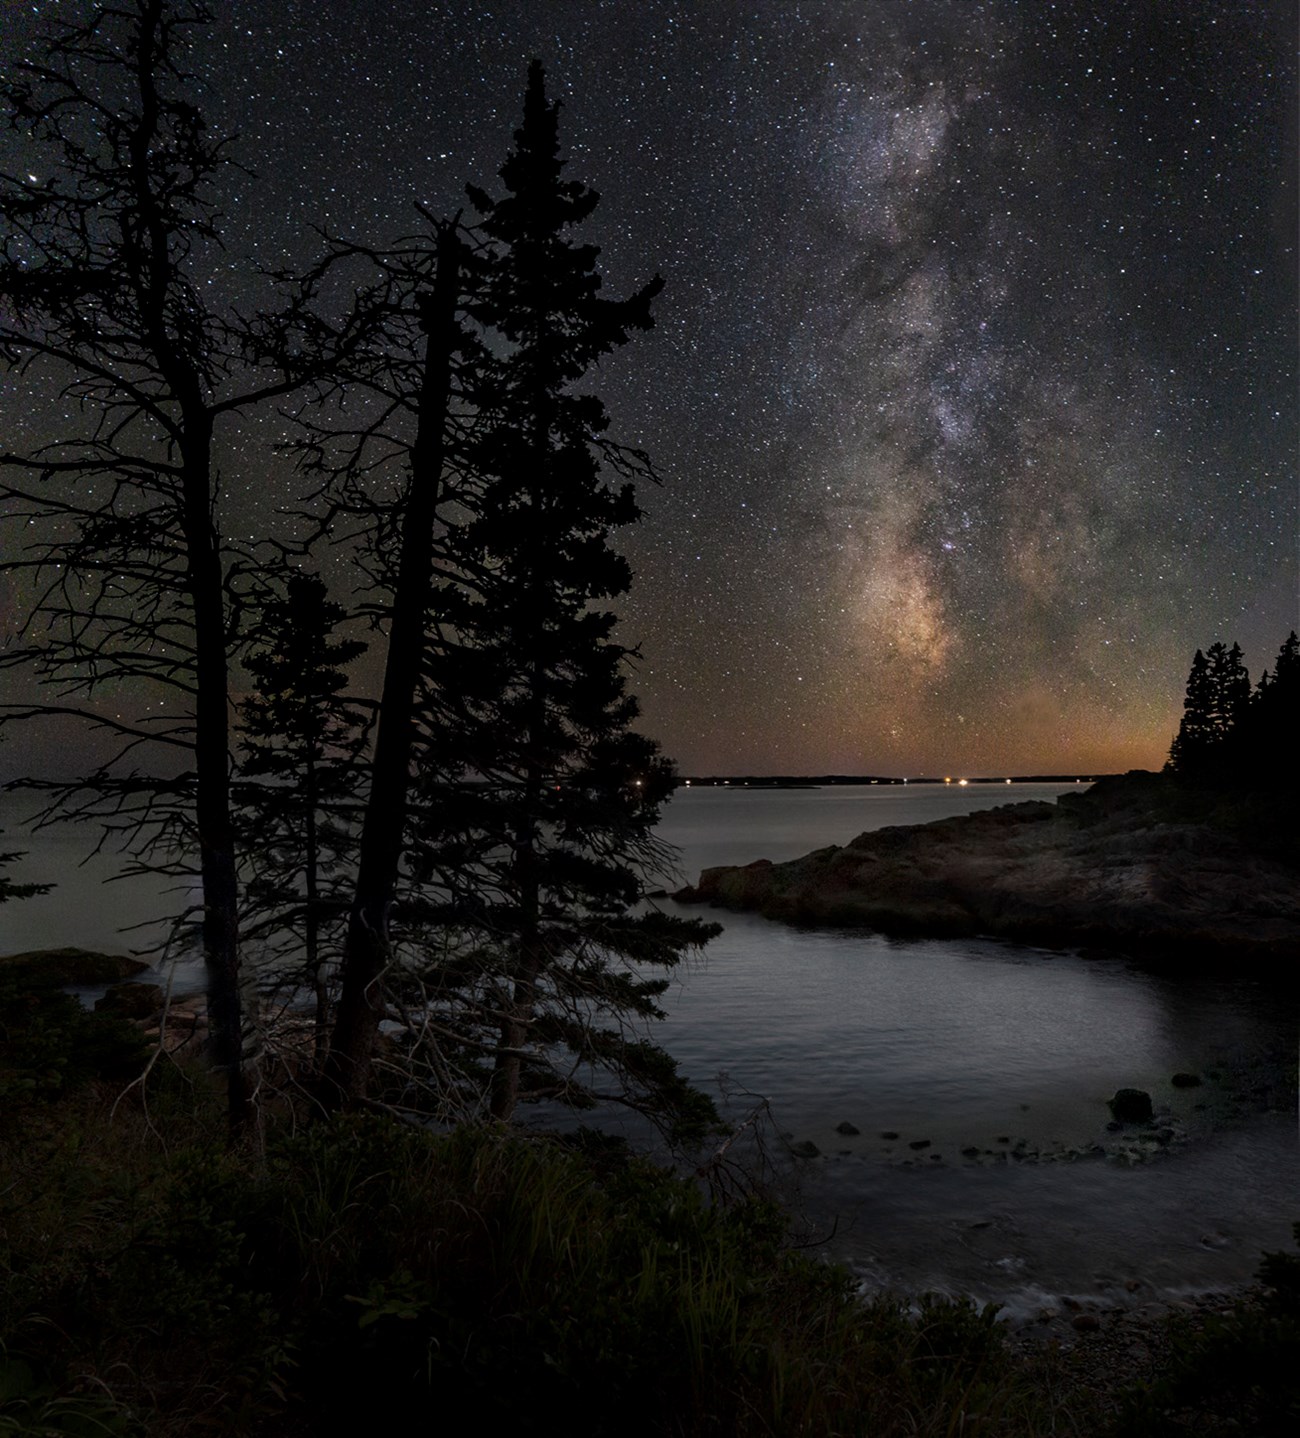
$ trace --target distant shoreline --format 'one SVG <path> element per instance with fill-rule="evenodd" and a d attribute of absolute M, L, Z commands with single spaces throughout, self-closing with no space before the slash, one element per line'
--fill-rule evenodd
<path fill-rule="evenodd" d="M 677 787 L 788 788 L 803 789 L 842 786 L 897 786 L 936 785 L 943 786 L 1008 785 L 1026 783 L 1092 784 L 1103 778 L 1113 778 L 1119 776 L 1094 772 L 1083 774 L 1077 771 L 1061 774 L 998 775 L 994 776 L 931 776 L 907 777 L 872 775 L 681 775 Z"/>

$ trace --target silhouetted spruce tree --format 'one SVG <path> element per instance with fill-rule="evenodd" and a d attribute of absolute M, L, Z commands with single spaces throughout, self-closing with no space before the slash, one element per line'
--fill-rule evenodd
<path fill-rule="evenodd" d="M 1293 788 L 1297 782 L 1295 775 L 1297 737 L 1300 733 L 1300 641 L 1293 630 L 1280 648 L 1272 674 L 1264 669 L 1242 727 L 1243 761 L 1247 773 L 1254 782 Z"/>
<path fill-rule="evenodd" d="M 1183 718 L 1170 750 L 1169 769 L 1185 778 L 1202 777 L 1208 770 L 1217 738 L 1213 715 L 1214 697 L 1206 655 L 1198 648 L 1193 658 L 1185 693 Z"/>
<path fill-rule="evenodd" d="M 1221 762 L 1226 762 L 1232 738 L 1243 720 L 1251 699 L 1251 686 L 1240 647 L 1235 641 L 1229 649 L 1220 642 L 1211 646 L 1206 655 L 1211 699 L 1210 722 L 1215 736 Z"/>
<path fill-rule="evenodd" d="M 596 192 L 564 177 L 557 135 L 558 105 L 546 99 L 542 66 L 532 63 L 515 148 L 501 168 L 502 197 L 468 191 L 480 217 L 471 316 L 491 336 L 495 359 L 480 380 L 471 454 L 484 486 L 476 513 L 453 536 L 456 551 L 477 582 L 448 594 L 424 692 L 425 762 L 419 859 L 426 876 L 446 893 L 468 961 L 443 970 L 444 1048 L 480 1056 L 493 1116 L 509 1120 L 521 1100 L 547 1097 L 581 1104 L 612 1096 L 682 1131 L 713 1117 L 711 1104 L 681 1080 L 671 1059 L 644 1037 L 643 1020 L 658 1016 L 665 970 L 716 930 L 643 906 L 646 866 L 657 858 L 652 828 L 675 777 L 654 743 L 632 729 L 639 707 L 627 684 L 628 650 L 613 638 L 615 616 L 606 606 L 630 587 L 630 566 L 611 546 L 612 533 L 639 518 L 631 481 L 649 474 L 646 457 L 608 442 L 601 399 L 579 387 L 599 358 L 651 324 L 650 302 L 662 286 L 658 278 L 624 301 L 601 298 L 595 248 L 570 238 L 598 203 Z"/>
<path fill-rule="evenodd" d="M 1265 669 L 1253 693 L 1239 644 L 1214 643 L 1204 654 L 1197 650 L 1189 677 L 1182 723 L 1171 748 L 1168 768 L 1182 777 L 1212 783 L 1290 783 L 1296 732 L 1300 732 L 1300 643 L 1293 632 L 1280 649 L 1273 674 Z"/>
<path fill-rule="evenodd" d="M 366 650 L 363 642 L 337 638 L 334 632 L 347 616 L 345 609 L 329 600 L 324 582 L 314 574 L 290 573 L 283 593 L 265 602 L 244 663 L 257 684 L 241 710 L 242 759 L 237 793 L 244 836 L 243 859 L 248 872 L 242 926 L 247 939 L 259 939 L 270 951 L 267 981 L 278 988 L 306 985 L 315 997 L 315 1066 L 319 1073 L 327 1047 L 330 1005 L 322 931 L 347 913 L 356 848 L 362 772 L 360 752 L 366 732 L 365 711 L 342 693 L 349 682 L 345 667 Z"/>

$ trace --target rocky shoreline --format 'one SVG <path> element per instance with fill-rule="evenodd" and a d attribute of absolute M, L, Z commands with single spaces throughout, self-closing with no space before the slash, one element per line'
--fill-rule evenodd
<path fill-rule="evenodd" d="M 1183 796 L 1164 776 L 1138 772 L 1065 795 L 1057 803 L 1025 802 L 922 825 L 879 829 L 792 861 L 706 869 L 697 884 L 676 893 L 678 901 L 756 911 L 772 919 L 815 926 L 854 926 L 909 937 L 997 936 L 1027 943 L 1119 950 L 1156 962 L 1246 960 L 1262 972 L 1292 981 L 1300 951 L 1300 868 L 1274 828 L 1229 805 L 1229 822 L 1202 796 Z"/>

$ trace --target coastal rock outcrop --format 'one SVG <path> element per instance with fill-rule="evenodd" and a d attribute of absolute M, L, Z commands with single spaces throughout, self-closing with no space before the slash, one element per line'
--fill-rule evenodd
<path fill-rule="evenodd" d="M 29 973 L 34 977 L 56 984 L 92 986 L 122 982 L 146 971 L 150 966 L 140 959 L 120 954 L 111 954 L 74 947 L 59 948 L 0 955 L 0 963 L 10 974 Z"/>
<path fill-rule="evenodd" d="M 1054 803 L 1024 802 L 918 826 L 881 828 L 790 862 L 705 869 L 697 886 L 678 892 L 677 899 L 757 911 L 771 918 L 824 926 L 859 926 L 902 936 L 940 937 L 985 934 L 1034 943 L 1088 945 L 1180 960 L 1238 955 L 1294 968 L 1300 949 L 1300 869 L 1290 851 L 1261 839 L 1268 828 L 1205 814 L 1206 803 L 1177 793 L 1161 775 L 1137 773 L 1103 781 Z"/>

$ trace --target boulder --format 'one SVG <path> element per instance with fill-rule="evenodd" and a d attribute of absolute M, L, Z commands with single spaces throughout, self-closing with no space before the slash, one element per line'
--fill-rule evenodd
<path fill-rule="evenodd" d="M 1200 1086 L 1203 1080 L 1197 1075 L 1192 1073 L 1180 1072 L 1173 1075 L 1171 1079 L 1172 1085 L 1177 1088 L 1190 1088 Z"/>
<path fill-rule="evenodd" d="M 1153 1116 L 1152 1098 L 1148 1092 L 1132 1088 L 1122 1088 L 1107 1102 L 1116 1121 L 1123 1123 L 1141 1123 L 1150 1121 Z"/>
<path fill-rule="evenodd" d="M 816 1144 L 809 1140 L 792 1143 L 790 1151 L 794 1156 L 805 1158 L 815 1158 L 820 1156 L 820 1151 Z"/>
<path fill-rule="evenodd" d="M 159 985 L 137 982 L 125 982 L 113 985 L 95 1004 L 95 1011 L 132 1019 L 142 1019 L 154 1016 L 162 1010 L 165 999 L 164 991 Z"/>
<path fill-rule="evenodd" d="M 836 1132 L 841 1135 L 846 1136 L 856 1136 L 860 1134 L 860 1130 L 850 1122 L 844 1121 L 836 1125 Z"/>

